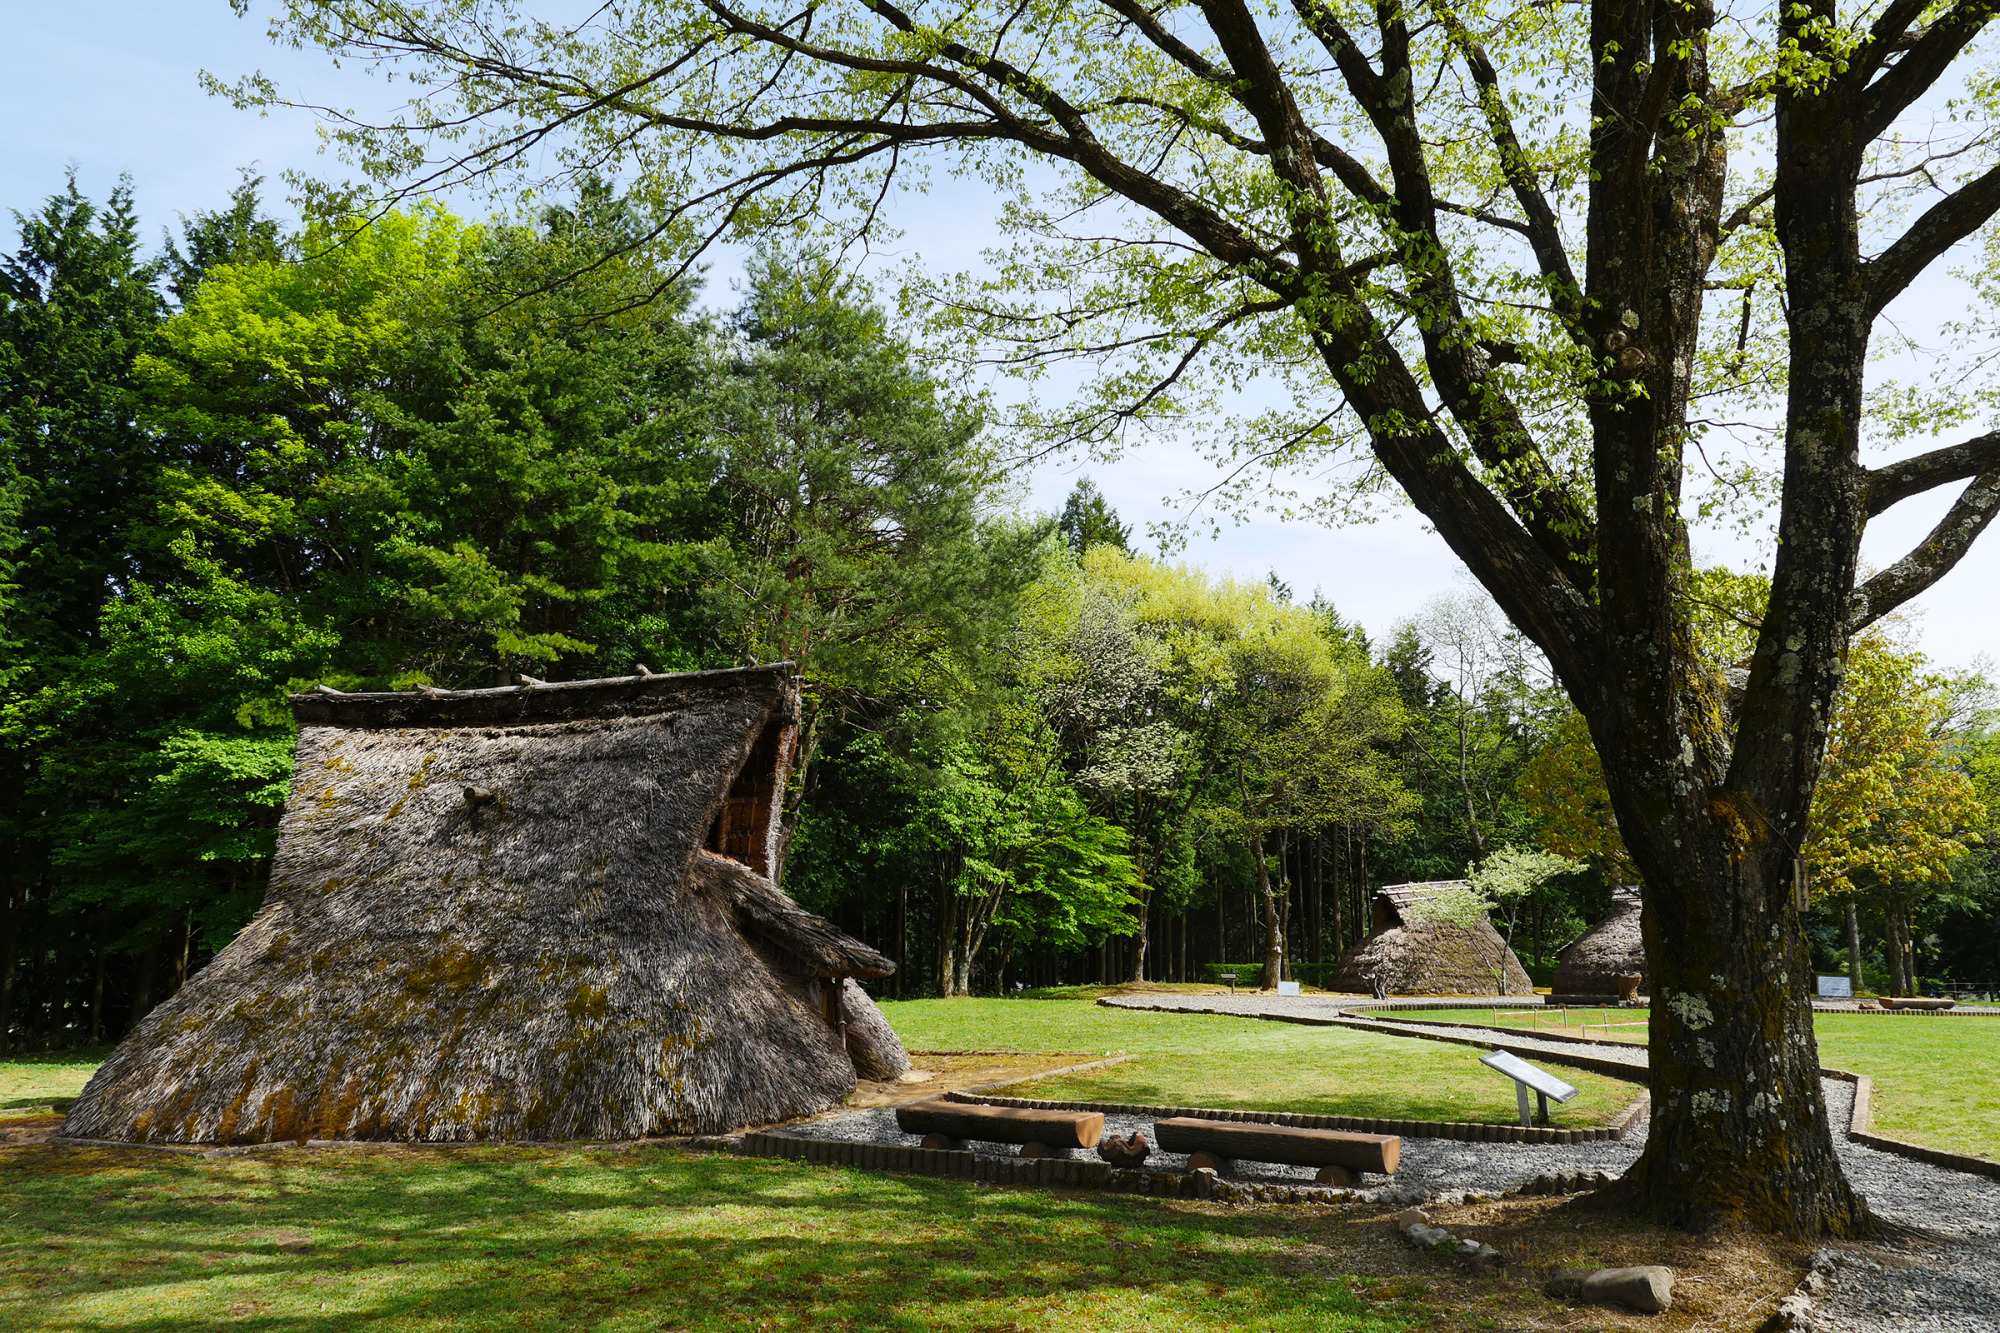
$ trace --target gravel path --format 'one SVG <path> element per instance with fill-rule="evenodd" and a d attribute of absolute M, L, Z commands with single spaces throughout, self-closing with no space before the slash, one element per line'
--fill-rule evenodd
<path fill-rule="evenodd" d="M 1807 1285 L 1813 1301 L 1810 1328 L 1827 1333 L 2000 1333 L 2000 1183 L 1854 1144 L 1842 1132 L 1835 1142 L 1849 1179 L 1877 1215 L 1910 1231 L 1897 1242 L 1820 1252 Z M 1645 1130 L 1638 1127 L 1622 1141 L 1574 1145 L 1475 1144 L 1407 1137 L 1397 1178 L 1367 1192 L 1384 1203 L 1417 1202 L 1456 1192 L 1502 1193 L 1545 1171 L 1622 1170 L 1644 1149 Z M 1321 996 L 1276 997 L 1246 996 L 1127 996 L 1111 1001 L 1119 1007 L 1186 1012 L 1218 1012 L 1251 1017 L 1272 1014 L 1320 1019 L 1363 1018 L 1366 1011 L 1348 1014 L 1343 1001 Z M 1516 1053 L 1576 1051 L 1574 1044 L 1543 1041 L 1515 1031 L 1468 1027 L 1465 1035 L 1478 1034 Z M 1829 1078 L 1822 1086 L 1831 1122 L 1844 1127 L 1851 1118 L 1853 1085 Z M 1644 1068 L 1645 1048 L 1615 1043 L 1595 1043 L 1583 1048 L 1596 1056 Z M 1107 1128 L 1124 1134 L 1146 1123 L 1138 1117 L 1107 1117 Z M 1310 1173 L 1272 1166 L 1270 1179 L 1294 1179 Z M 1148 1165 L 1178 1165 L 1173 1155 L 1157 1155 Z M 1370 1030 L 1393 1032 L 1395 1025 L 1370 1023 Z M 1485 1007 L 1490 1000 L 1448 1007 Z"/>
<path fill-rule="evenodd" d="M 1345 1001 L 1321 996 L 1275 997 L 1219 996 L 1188 999 L 1176 996 L 1129 996 L 1107 1001 L 1110 1007 L 1184 1013 L 1218 1013 L 1255 1019 L 1268 1015 L 1327 1021 L 1339 1020 L 1343 1026 L 1365 1025 L 1368 1030 L 1403 1036 L 1411 1035 L 1411 1027 L 1375 1018 L 1366 1011 L 1347 1012 Z M 1642 1069 L 1647 1065 L 1646 1047 L 1631 1043 L 1582 1043 L 1545 1040 L 1524 1031 L 1454 1024 L 1448 1031 L 1453 1035 L 1476 1039 L 1521 1054 L 1584 1055 Z M 1492 1008 L 1491 1000 L 1437 1007 Z"/>

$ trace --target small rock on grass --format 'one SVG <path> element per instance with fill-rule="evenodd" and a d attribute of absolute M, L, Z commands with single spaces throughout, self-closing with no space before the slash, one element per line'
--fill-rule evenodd
<path fill-rule="evenodd" d="M 1432 1222 L 1430 1215 L 1421 1208 L 1408 1208 L 1397 1214 L 1395 1221 L 1398 1229 L 1406 1233 L 1414 1226 L 1422 1224 L 1427 1225 Z"/>
<path fill-rule="evenodd" d="M 1645 1313 L 1662 1313 L 1671 1307 L 1674 1274 L 1670 1268 L 1658 1264 L 1595 1271 L 1582 1283 L 1581 1294 L 1585 1300 L 1602 1304 L 1618 1304 Z"/>

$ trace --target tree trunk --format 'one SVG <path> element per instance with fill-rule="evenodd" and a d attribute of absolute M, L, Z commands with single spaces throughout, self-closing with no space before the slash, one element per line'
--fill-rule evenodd
<path fill-rule="evenodd" d="M 137 1024 L 152 1008 L 152 988 L 162 943 L 156 938 L 137 959 L 131 1010 L 131 1024 Z"/>
<path fill-rule="evenodd" d="M 1149 944 L 1150 906 L 1150 892 L 1142 888 L 1135 896 L 1137 901 L 1136 912 L 1136 929 L 1131 947 L 1127 980 L 1134 983 L 1145 981 L 1145 967 Z"/>
<path fill-rule="evenodd" d="M 1857 909 L 1851 893 L 1844 900 L 1848 956 L 1848 970 L 1851 988 L 1857 995 L 1863 992 L 1866 986 L 1863 968 L 1861 940 Z"/>
<path fill-rule="evenodd" d="M 1254 836 L 1249 841 L 1254 855 L 1257 873 L 1257 888 L 1261 899 L 1265 932 L 1265 957 L 1261 975 L 1260 990 L 1274 990 L 1282 976 L 1284 957 L 1284 942 L 1275 894 L 1272 888 L 1267 861 L 1261 836 Z"/>

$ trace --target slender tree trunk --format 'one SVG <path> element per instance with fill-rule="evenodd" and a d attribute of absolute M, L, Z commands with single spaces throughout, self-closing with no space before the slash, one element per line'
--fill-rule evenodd
<path fill-rule="evenodd" d="M 136 963 L 130 1023 L 136 1024 L 152 1009 L 152 988 L 162 943 L 156 938 L 139 957 Z"/>
<path fill-rule="evenodd" d="M 1253 836 L 1249 841 L 1255 859 L 1258 891 L 1262 901 L 1265 931 L 1265 956 L 1260 983 L 1261 990 L 1274 990 L 1282 976 L 1284 957 L 1284 942 L 1276 898 L 1271 884 L 1268 865 L 1261 836 Z"/>
<path fill-rule="evenodd" d="M 102 1006 L 103 1002 L 106 970 L 106 955 L 100 949 L 96 956 L 94 980 L 90 1013 L 90 1030 L 89 1043 L 94 1046 L 100 1042 L 102 1031 Z"/>
<path fill-rule="evenodd" d="M 1137 902 L 1136 912 L 1137 927 L 1130 950 L 1128 981 L 1135 983 L 1145 981 L 1145 967 L 1148 950 L 1150 918 L 1150 891 L 1143 889 L 1135 895 Z"/>
<path fill-rule="evenodd" d="M 1857 909 L 1852 894 L 1845 898 L 1844 903 L 1848 956 L 1848 972 L 1852 990 L 1858 995 L 1866 989 L 1863 965 L 1860 928 Z"/>
<path fill-rule="evenodd" d="M 25 912 L 26 886 L 19 885 L 11 887 L 8 898 L 4 933 L 0 933 L 0 1052 L 13 1047 L 11 1035 L 19 949 L 20 921 Z"/>

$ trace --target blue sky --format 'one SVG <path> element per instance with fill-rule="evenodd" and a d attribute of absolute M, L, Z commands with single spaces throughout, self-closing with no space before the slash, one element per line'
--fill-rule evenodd
<path fill-rule="evenodd" d="M 84 191 L 100 199 L 123 173 L 131 176 L 142 215 L 154 235 L 182 214 L 218 205 L 246 165 L 277 181 L 286 170 L 341 177 L 341 164 L 322 154 L 312 119 L 301 113 L 257 116 L 205 95 L 197 83 L 201 69 L 229 78 L 261 68 L 291 94 L 344 106 L 377 107 L 387 100 L 379 82 L 352 68 L 336 69 L 323 56 L 274 48 L 264 39 L 262 17 L 237 20 L 225 0 L 0 0 L 0 45 L 11 57 L 0 95 L 0 205 L 25 212 L 60 185 L 67 165 L 76 164 Z M 1415 514 L 1404 508 L 1372 524 L 1338 530 L 1266 521 L 1224 526 L 1219 538 L 1194 537 L 1181 558 L 1254 578 L 1273 570 L 1304 596 L 1317 588 L 1379 636 L 1431 596 L 1461 586 L 1458 563 Z M 1924 649 L 1943 665 L 1966 666 L 1979 657 L 2000 658 L 2000 532 L 1916 604 L 1915 625 Z M 1079 472 L 1091 475 L 1125 517 L 1139 526 L 1173 515 L 1171 497 L 1208 484 L 1214 473 L 1190 448 L 1149 446 L 1115 463 L 1046 466 L 1030 479 L 1028 503 L 1055 509 Z M 940 270 L 975 262 L 977 244 L 992 233 L 977 196 L 945 187 L 912 204 L 900 219 L 905 234 L 899 251 Z M 1944 493 L 1900 506 L 1871 525 L 1863 556 L 1875 565 L 1891 562 L 1926 532 L 1950 502 Z M 1717 533 L 1698 540 L 1698 555 L 1741 565 L 1755 562 L 1756 549 Z M 1948 287 L 1932 284 L 1898 304 L 1919 324 L 1954 300 Z M 726 301 L 735 262 L 725 255 L 711 272 L 712 297 Z"/>

